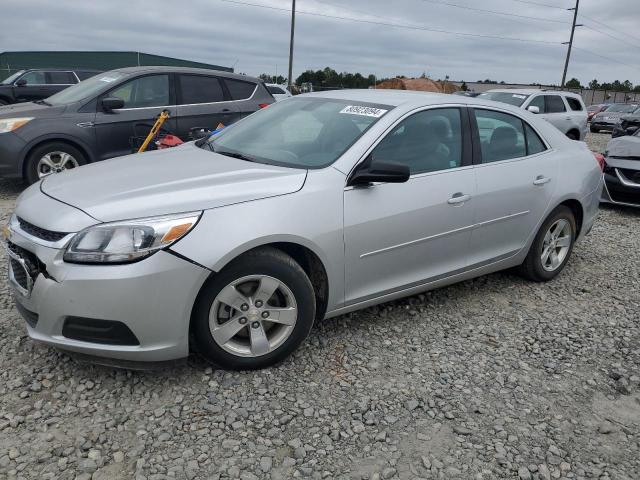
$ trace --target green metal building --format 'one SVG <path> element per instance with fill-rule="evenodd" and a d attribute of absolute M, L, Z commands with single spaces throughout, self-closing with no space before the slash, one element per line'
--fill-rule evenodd
<path fill-rule="evenodd" d="M 21 52 L 0 52 L 0 81 L 19 70 L 31 68 L 66 68 L 108 70 L 132 66 L 175 66 L 211 69 L 232 72 L 232 68 L 163 56 L 137 52 L 99 51 L 25 51 Z"/>

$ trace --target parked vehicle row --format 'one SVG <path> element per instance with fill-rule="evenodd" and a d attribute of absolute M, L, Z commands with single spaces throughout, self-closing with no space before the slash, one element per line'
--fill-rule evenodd
<path fill-rule="evenodd" d="M 218 124 L 228 125 L 274 102 L 273 97 L 260 80 L 242 75 L 202 69 L 167 67 L 132 67 L 115 70 L 100 74 L 38 102 L 10 105 L 0 108 L 0 175 L 25 178 L 29 184 L 54 173 L 102 160 L 132 153 L 131 139 L 137 124 L 149 122 L 148 129 L 157 115 L 164 110 L 169 111 L 170 117 L 163 127 L 187 141 L 189 132 L 196 127 L 216 128 Z"/>
<path fill-rule="evenodd" d="M 260 110 L 214 136 L 170 149 L 101 162 L 47 177 L 21 194 L 8 229 L 9 274 L 18 309 L 25 318 L 30 338 L 56 347 L 97 357 L 103 362 L 165 361 L 185 357 L 194 348 L 223 368 L 264 368 L 287 357 L 303 342 L 315 321 L 514 266 L 533 281 L 548 281 L 562 272 L 576 242 L 589 233 L 597 214 L 602 187 L 602 170 L 584 143 L 571 141 L 543 118 L 522 109 L 477 98 L 387 90 L 341 91 L 299 96 Z M 96 79 L 109 86 L 92 91 L 90 102 L 76 102 L 59 110 L 58 116 L 84 114 L 96 125 L 106 116 L 105 99 L 137 101 L 170 104 L 159 85 L 174 82 L 179 93 L 184 84 L 178 69 L 163 81 L 156 72 L 122 72 L 137 77 Z M 107 109 L 127 115 L 110 100 Z M 222 85 L 237 78 L 230 76 L 219 79 Z M 144 89 L 131 82 L 144 81 Z"/>
<path fill-rule="evenodd" d="M 587 132 L 587 109 L 581 96 L 572 92 L 539 90 L 540 89 L 494 89 L 480 94 L 479 98 L 506 103 L 529 111 L 540 116 L 555 126 L 568 137 L 574 140 L 584 140 Z"/>
<path fill-rule="evenodd" d="M 17 103 L 38 101 L 46 98 L 56 93 L 102 72 L 98 70 L 91 70 L 85 69 L 81 70 L 63 69 L 29 69 L 19 71 L 0 82 L 0 106 Z"/>
<path fill-rule="evenodd" d="M 602 130 L 612 131 L 618 123 L 619 124 L 623 116 L 630 114 L 638 110 L 639 106 L 638 104 L 612 104 L 607 106 L 604 110 L 594 115 L 591 121 L 590 126 L 591 132 L 596 133 L 600 132 Z"/>

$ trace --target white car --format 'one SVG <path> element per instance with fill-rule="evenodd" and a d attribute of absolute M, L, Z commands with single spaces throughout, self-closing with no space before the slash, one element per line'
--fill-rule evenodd
<path fill-rule="evenodd" d="M 292 96 L 292 94 L 289 90 L 287 86 L 283 85 L 273 84 L 265 84 L 265 85 L 276 101 L 280 101 Z"/>
<path fill-rule="evenodd" d="M 574 140 L 584 140 L 588 129 L 587 125 L 588 115 L 586 107 L 581 96 L 572 92 L 532 89 L 494 89 L 481 94 L 479 98 L 507 103 L 527 110 L 533 113 L 538 114 L 555 126 L 568 137 Z"/>

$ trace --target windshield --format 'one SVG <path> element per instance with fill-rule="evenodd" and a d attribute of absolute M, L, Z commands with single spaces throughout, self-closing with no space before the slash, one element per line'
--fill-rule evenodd
<path fill-rule="evenodd" d="M 530 95 L 524 94 L 513 93 L 505 92 L 486 92 L 479 95 L 478 98 L 496 101 L 520 107 Z"/>
<path fill-rule="evenodd" d="M 102 91 L 111 86 L 117 81 L 127 76 L 126 74 L 116 71 L 112 71 L 92 77 L 57 93 L 46 99 L 46 103 L 53 105 L 62 105 L 72 103 L 91 98 Z"/>
<path fill-rule="evenodd" d="M 637 105 L 615 104 L 607 108 L 605 112 L 613 112 L 630 113 L 639 107 Z"/>
<path fill-rule="evenodd" d="M 283 102 L 277 103 L 257 112 L 213 137 L 206 143 L 214 152 L 263 163 L 298 168 L 323 168 L 333 163 L 369 128 L 393 107 L 389 106 L 362 102 L 309 97 L 299 97 Z"/>
<path fill-rule="evenodd" d="M 8 77 L 1 82 L 1 84 L 6 85 L 11 84 L 19 77 L 24 73 L 24 70 L 21 70 Z"/>

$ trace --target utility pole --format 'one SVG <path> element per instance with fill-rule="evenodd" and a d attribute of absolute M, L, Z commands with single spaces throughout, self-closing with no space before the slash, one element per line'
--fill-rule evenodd
<path fill-rule="evenodd" d="M 288 85 L 291 90 L 293 83 L 292 75 L 293 77 L 293 60 L 294 44 L 295 22 L 295 10 L 296 0 L 292 0 L 291 28 L 290 41 L 289 63 L 288 74 Z"/>
<path fill-rule="evenodd" d="M 561 85 L 562 90 L 565 85 L 566 77 L 568 69 L 573 41 L 574 37 L 575 28 L 578 26 L 583 26 L 580 24 L 576 24 L 578 12 L 579 4 L 579 0 L 576 0 L 576 4 L 574 8 L 570 8 L 566 10 L 573 10 L 574 12 L 570 40 L 568 43 L 568 47 L 562 80 Z M 565 41 L 563 44 L 567 44 Z"/>

